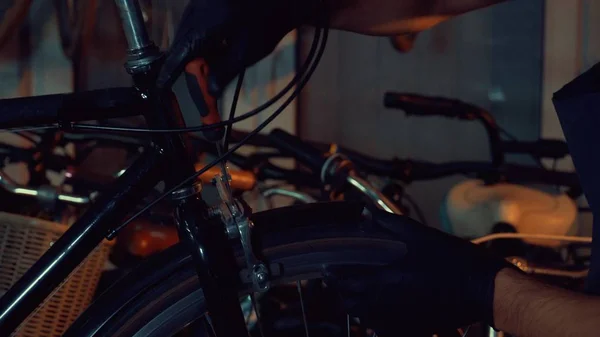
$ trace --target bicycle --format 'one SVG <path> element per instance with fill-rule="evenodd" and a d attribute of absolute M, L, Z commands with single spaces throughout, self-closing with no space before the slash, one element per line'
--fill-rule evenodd
<path fill-rule="evenodd" d="M 570 172 L 551 171 L 541 167 L 503 164 L 503 152 L 491 157 L 500 159 L 498 165 L 491 162 L 467 162 L 433 163 L 396 159 L 388 160 L 370 157 L 363 154 L 336 146 L 324 144 L 311 144 L 277 129 L 268 136 L 283 153 L 287 153 L 318 175 L 320 166 L 318 153 L 327 152 L 319 149 L 335 148 L 335 153 L 343 154 L 359 165 L 363 171 L 380 174 L 406 182 L 435 179 L 451 175 L 476 175 L 484 181 L 490 182 L 491 189 L 500 182 L 537 183 L 552 185 L 563 185 L 570 189 L 565 195 L 557 198 L 557 202 L 565 198 L 574 200 L 582 193 L 576 173 Z M 566 236 L 565 233 L 554 233 L 550 229 L 547 234 L 544 230 L 538 232 L 482 234 L 483 236 L 472 241 L 477 244 L 483 244 L 502 239 L 520 239 L 532 245 L 516 247 L 492 247 L 490 248 L 526 273 L 564 287 L 580 291 L 584 279 L 588 276 L 589 261 L 583 261 L 577 252 L 578 248 L 585 247 L 591 243 L 591 238 Z M 553 141 L 534 143 L 511 141 L 509 143 L 512 151 L 535 153 L 543 157 L 542 153 L 559 155 L 564 152 L 564 146 Z M 549 217 L 539 216 L 535 217 L 542 226 Z M 495 331 L 482 326 L 488 336 L 496 336 Z M 554 224 L 562 223 L 563 218 L 554 219 Z M 530 209 L 525 211 L 530 216 L 534 212 Z M 559 144 L 554 150 L 549 144 Z M 507 184 L 498 184 L 499 187 Z M 552 211 L 546 208 L 546 212 Z M 471 327 L 471 331 L 477 330 Z"/>
<path fill-rule="evenodd" d="M 380 228 L 369 222 L 363 202 L 339 202 L 301 205 L 252 215 L 242 202 L 231 198 L 226 169 L 217 181 L 223 202 L 218 208 L 209 208 L 199 196 L 201 185 L 195 179 L 229 156 L 282 112 L 304 86 L 322 55 L 327 39 L 327 29 L 317 29 L 309 57 L 297 76 L 277 99 L 294 89 L 290 98 L 257 129 L 229 149 L 224 144 L 217 158 L 197 172 L 194 167 L 195 155 L 185 144 L 187 137 L 178 136 L 188 132 L 221 129 L 265 109 L 273 100 L 247 114 L 216 123 L 215 98 L 207 95 L 206 64 L 199 60 L 192 64 L 198 72 L 192 73 L 205 99 L 200 112 L 211 125 L 199 127 L 185 127 L 175 98 L 170 91 L 155 88 L 154 81 L 161 62 L 161 54 L 147 36 L 138 3 L 134 0 L 117 0 L 129 47 L 126 68 L 133 78 L 134 87 L 0 101 L 0 128 L 26 128 L 33 125 L 51 129 L 98 130 L 151 133 L 153 142 L 140 156 L 135 163 L 118 178 L 117 183 L 99 195 L 89 209 L 0 300 L 0 335 L 9 335 L 94 248 L 105 237 L 112 238 L 134 218 L 167 197 L 173 202 L 181 242 L 133 271 L 97 300 L 71 327 L 65 336 L 168 336 L 204 317 L 217 336 L 240 336 L 248 333 L 239 302 L 240 298 L 263 292 L 276 285 L 296 283 L 302 310 L 302 322 L 307 332 L 308 324 L 302 294 L 302 280 L 322 278 L 325 267 L 340 265 L 384 265 L 405 256 L 406 248 L 390 228 Z M 149 129 L 99 126 L 77 123 L 88 120 L 141 115 L 145 116 Z M 153 190 L 155 185 L 164 179 L 168 190 L 122 224 L 133 205 Z M 311 153 L 312 163 L 342 163 L 324 157 L 321 153 Z M 322 166 L 325 178 L 329 178 L 329 167 Z M 346 316 L 347 326 L 350 330 L 350 318 Z"/>
<path fill-rule="evenodd" d="M 296 281 L 301 296 L 300 280 L 321 277 L 324 266 L 348 264 L 380 265 L 397 259 L 404 254 L 404 245 L 385 230 L 365 230 L 364 207 L 363 203 L 336 203 L 299 206 L 250 215 L 239 203 L 225 198 L 224 209 L 234 211 L 228 215 L 209 208 L 198 196 L 201 186 L 194 182 L 198 176 L 236 150 L 240 144 L 234 146 L 197 173 L 181 133 L 220 128 L 263 110 L 258 108 L 250 114 L 204 127 L 184 127 L 176 100 L 171 93 L 154 88 L 154 80 L 161 63 L 161 54 L 147 36 L 137 0 L 117 0 L 129 47 L 126 68 L 134 79 L 135 87 L 108 89 L 72 94 L 53 95 L 0 101 L 0 128 L 15 128 L 41 125 L 39 129 L 93 129 L 112 130 L 108 127 L 78 124 L 79 121 L 129 116 L 143 114 L 150 128 L 141 132 L 153 133 L 153 143 L 118 180 L 116 184 L 97 197 L 91 206 L 47 252 L 0 300 L 0 335 L 7 336 L 19 326 L 35 309 L 105 237 L 113 238 L 122 226 L 118 225 L 137 201 L 150 192 L 159 181 L 165 180 L 169 190 L 160 199 L 169 197 L 173 200 L 179 233 L 182 242 L 131 273 L 100 298 L 72 326 L 65 336 L 119 336 L 141 334 L 148 336 L 167 336 L 210 311 L 210 322 L 217 336 L 232 336 L 248 334 L 239 305 L 240 293 L 253 294 L 285 282 Z M 294 88 L 294 94 L 283 105 L 289 105 L 314 70 L 326 43 L 327 29 L 316 29 L 311 56 L 298 75 L 278 99 Z M 216 100 L 205 95 L 204 99 L 209 106 Z M 262 127 L 284 110 L 279 109 Z M 200 88 L 206 88 L 202 78 L 198 78 Z M 211 116 L 207 110 L 200 110 L 204 117 Z M 158 198 L 144 209 L 157 203 Z M 260 128 L 249 135 L 258 133 Z"/>
<path fill-rule="evenodd" d="M 493 166 L 499 168 L 505 166 L 505 154 L 528 154 L 542 170 L 536 173 L 534 168 L 522 167 L 518 169 L 523 177 L 527 171 L 530 176 L 538 176 L 537 183 L 541 182 L 549 186 L 556 186 L 558 195 L 554 195 L 538 189 L 529 188 L 512 179 L 488 173 L 456 185 L 450 191 L 442 208 L 445 231 L 452 232 L 453 225 L 461 233 L 471 237 L 480 237 L 488 234 L 495 225 L 504 222 L 509 226 L 515 226 L 517 231 L 532 234 L 543 234 L 566 235 L 573 224 L 578 210 L 575 200 L 583 193 L 575 174 L 571 174 L 571 181 L 565 180 L 570 174 L 563 174 L 562 178 L 556 173 L 556 166 L 551 170 L 546 170 L 542 164 L 541 159 L 552 159 L 556 161 L 569 155 L 569 150 L 565 141 L 555 140 L 539 140 L 532 142 L 517 141 L 515 137 L 498 125 L 491 113 L 477 106 L 453 99 L 412 94 L 388 92 L 384 97 L 384 105 L 389 108 L 404 110 L 408 116 L 439 116 L 469 121 L 479 121 L 485 128 L 488 138 Z M 568 191 L 562 192 L 557 188 L 561 185 L 567 187 Z M 541 245 L 553 245 L 550 241 L 536 242 Z M 501 140 L 501 133 L 505 134 L 510 140 Z M 526 241 L 535 242 L 531 238 Z M 484 208 L 490 213 L 485 213 Z"/>

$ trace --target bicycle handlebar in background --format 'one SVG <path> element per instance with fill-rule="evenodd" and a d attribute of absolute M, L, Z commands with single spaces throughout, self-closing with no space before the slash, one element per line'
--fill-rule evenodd
<path fill-rule="evenodd" d="M 283 153 L 288 153 L 313 170 L 316 174 L 320 175 L 323 182 L 330 177 L 339 177 L 343 178 L 345 182 L 361 193 L 379 207 L 388 212 L 398 214 L 402 214 L 401 210 L 390 200 L 376 189 L 366 180 L 361 177 L 354 170 L 352 165 L 345 165 L 341 162 L 352 164 L 347 161 L 344 161 L 339 158 L 329 157 L 327 160 L 321 151 L 297 137 L 279 129 L 274 129 L 269 136 L 275 146 L 280 149 Z"/>
<path fill-rule="evenodd" d="M 534 142 L 518 141 L 514 140 L 508 141 L 503 141 L 500 139 L 499 128 L 494 118 L 489 111 L 468 103 L 463 102 L 459 100 L 439 97 L 433 97 L 416 94 L 389 92 L 384 94 L 384 105 L 388 108 L 404 110 L 407 115 L 422 116 L 439 116 L 464 120 L 478 120 L 483 124 L 486 129 L 490 143 L 490 149 L 494 164 L 497 166 L 504 162 L 504 155 L 507 153 L 520 154 L 527 154 L 537 158 L 543 158 L 556 159 L 563 158 L 569 155 L 569 150 L 566 142 L 559 140 L 538 140 Z"/>
<path fill-rule="evenodd" d="M 321 151 L 297 137 L 279 129 L 275 129 L 270 133 L 269 137 L 274 146 L 278 148 L 282 152 L 291 155 L 304 165 L 316 172 L 320 172 L 326 161 L 326 159 Z"/>
<path fill-rule="evenodd" d="M 140 96 L 139 92 L 134 88 L 110 88 L 76 93 L 5 99 L 0 99 L 0 128 L 10 128 L 36 126 L 52 124 L 67 124 L 72 122 L 137 116 L 147 109 L 147 104 Z"/>
<path fill-rule="evenodd" d="M 408 183 L 415 181 L 431 180 L 456 175 L 496 176 L 513 183 L 524 183 L 565 186 L 574 191 L 579 191 L 580 187 L 577 174 L 573 172 L 552 171 L 542 168 L 522 165 L 506 164 L 498 167 L 488 162 L 475 162 L 471 161 L 439 163 L 401 159 L 383 159 L 370 156 L 336 145 L 337 152 L 347 156 L 359 169 L 371 174 L 388 177 Z M 273 141 L 273 135 L 259 137 L 256 146 L 274 146 L 278 148 L 282 146 L 292 146 L 284 153 L 294 157 L 298 151 L 305 158 L 303 164 L 313 169 L 322 167 L 325 159 L 323 155 L 330 148 L 330 144 L 303 141 L 284 132 L 287 136 L 279 137 L 290 141 L 284 145 L 277 146 Z M 523 144 L 531 144 L 525 147 L 528 153 L 535 152 L 547 158 L 557 157 L 567 150 L 563 141 L 542 141 L 535 142 L 503 142 L 507 147 L 507 152 L 520 153 Z M 246 161 L 240 156 L 240 158 L 231 158 L 233 163 L 245 169 L 252 169 L 246 165 Z M 238 138 L 243 138 L 246 133 L 233 130 L 233 134 Z M 277 174 L 278 179 L 287 179 L 285 174 Z M 274 134 L 282 134 L 280 130 Z M 573 195 L 579 196 L 580 192 Z"/>
<path fill-rule="evenodd" d="M 448 118 L 457 118 L 463 120 L 479 120 L 485 128 L 488 136 L 491 156 L 493 165 L 499 167 L 505 162 L 504 153 L 501 149 L 501 140 L 499 130 L 495 120 L 489 112 L 474 105 L 463 102 L 459 100 L 439 97 L 432 97 L 416 94 L 388 92 L 384 96 L 384 105 L 388 108 L 404 110 L 407 115 L 426 116 L 440 116 Z"/>
<path fill-rule="evenodd" d="M 506 153 L 521 154 L 528 154 L 538 158 L 558 159 L 567 157 L 570 153 L 566 142 L 561 140 L 545 140 L 543 139 L 532 142 L 518 141 L 503 141 L 501 144 L 502 151 Z"/>
<path fill-rule="evenodd" d="M 430 116 L 435 115 L 450 118 L 456 118 L 466 120 L 473 120 L 477 119 L 481 109 L 473 105 L 463 102 L 459 100 L 439 97 L 433 97 L 408 93 L 387 92 L 384 96 L 384 106 L 387 108 L 404 110 L 407 115 Z"/>

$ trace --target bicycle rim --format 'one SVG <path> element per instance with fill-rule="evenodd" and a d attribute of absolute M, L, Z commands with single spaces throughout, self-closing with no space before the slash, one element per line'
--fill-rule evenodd
<path fill-rule="evenodd" d="M 113 306 L 109 304 L 111 297 L 115 297 L 114 291 L 109 291 L 85 312 L 72 327 L 65 336 L 126 337 L 156 337 L 171 336 L 205 314 L 204 299 L 191 260 L 182 247 L 177 246 L 169 250 L 161 263 L 166 267 L 147 275 L 144 271 L 136 272 L 120 281 L 120 285 L 130 283 L 134 280 L 152 280 L 145 286 L 129 286 L 130 290 L 120 291 L 128 300 L 117 299 L 125 304 Z M 313 226 L 289 229 L 282 232 L 267 233 L 261 237 L 258 244 L 262 258 L 274 271 L 271 282 L 275 286 L 296 281 L 320 278 L 326 266 L 339 265 L 384 265 L 401 258 L 405 252 L 404 244 L 386 233 L 375 230 L 364 231 L 358 223 L 323 226 Z M 249 295 L 252 291 L 248 285 L 240 289 L 240 297 Z M 156 266 L 156 262 L 149 261 L 147 267 L 150 271 L 152 266 Z M 239 263 L 243 261 L 242 252 L 238 251 Z M 165 264 L 165 259 L 171 262 Z"/>

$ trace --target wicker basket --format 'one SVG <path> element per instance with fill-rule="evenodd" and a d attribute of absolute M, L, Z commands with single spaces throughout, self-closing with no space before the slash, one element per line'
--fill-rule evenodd
<path fill-rule="evenodd" d="M 86 308 L 91 302 L 102 271 L 107 261 L 112 243 L 105 240 L 61 285 L 20 327 L 14 336 L 23 337 L 46 337 L 61 336 L 72 323 Z M 67 226 L 34 218 L 0 212 L 0 296 L 6 292 L 43 254 L 68 228 Z"/>

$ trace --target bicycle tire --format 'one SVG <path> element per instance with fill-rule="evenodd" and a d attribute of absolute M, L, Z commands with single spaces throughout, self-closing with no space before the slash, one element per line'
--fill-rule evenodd
<path fill-rule="evenodd" d="M 390 232 L 379 228 L 374 228 L 363 220 L 361 214 L 364 208 L 360 204 L 341 202 L 296 206 L 264 212 L 253 216 L 257 235 L 254 235 L 253 244 L 261 259 L 271 267 L 278 266 L 279 275 L 271 275 L 273 284 L 321 277 L 325 266 L 336 265 L 384 265 L 403 257 L 406 251 L 405 245 Z M 63 336 L 126 337 L 142 337 L 167 336 L 178 331 L 204 314 L 203 297 L 190 256 L 181 245 L 177 245 L 139 267 L 118 282 L 88 308 Z M 241 296 L 251 291 L 247 284 L 240 292 Z M 237 250 L 239 264 L 243 265 L 242 251 Z M 164 266 L 157 270 L 156 266 Z"/>
<path fill-rule="evenodd" d="M 10 40 L 17 30 L 20 28 L 27 17 L 29 10 L 31 6 L 32 0 L 5 0 L 0 6 L 0 51 L 4 46 Z"/>

